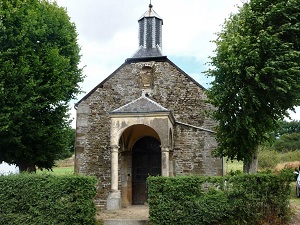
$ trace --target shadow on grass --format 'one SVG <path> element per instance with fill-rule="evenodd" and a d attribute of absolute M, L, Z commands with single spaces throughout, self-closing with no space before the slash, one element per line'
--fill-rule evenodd
<path fill-rule="evenodd" d="M 43 173 L 55 175 L 70 175 L 74 174 L 74 168 L 73 166 L 71 167 L 55 167 L 54 166 L 53 171 L 49 171 L 45 170 L 41 171 L 42 170 L 37 170 L 37 172 L 38 174 Z"/>

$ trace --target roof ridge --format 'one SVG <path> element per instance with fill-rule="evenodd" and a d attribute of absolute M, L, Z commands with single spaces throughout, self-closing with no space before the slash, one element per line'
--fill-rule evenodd
<path fill-rule="evenodd" d="M 211 133 L 217 134 L 216 133 L 216 132 L 212 130 L 206 128 L 193 125 L 186 123 L 181 122 L 176 120 L 175 122 L 180 125 L 182 125 L 190 127 L 204 131 Z"/>
<path fill-rule="evenodd" d="M 158 103 L 148 97 L 143 93 L 142 92 L 142 96 L 122 106 L 112 111 L 112 113 L 115 113 L 120 112 L 127 107 L 130 107 L 128 106 L 133 105 L 140 100 L 144 99 L 157 107 L 160 110 L 152 110 L 155 111 L 171 111 L 166 108 L 162 106 Z"/>
<path fill-rule="evenodd" d="M 128 106 L 129 105 L 134 103 L 143 97 L 144 96 L 142 96 L 138 98 L 120 107 L 112 111 L 113 112 L 118 111 Z"/>
<path fill-rule="evenodd" d="M 160 104 L 149 98 L 143 93 L 142 97 L 143 97 L 152 103 L 161 108 L 167 111 L 170 111 L 168 109 L 160 105 Z"/>

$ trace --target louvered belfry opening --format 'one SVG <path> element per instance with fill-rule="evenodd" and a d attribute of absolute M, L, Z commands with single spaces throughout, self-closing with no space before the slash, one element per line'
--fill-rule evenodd
<path fill-rule="evenodd" d="M 155 57 L 159 57 L 163 56 L 162 51 L 162 29 L 163 21 L 157 13 L 153 10 L 153 6 L 150 4 L 148 9 L 142 16 L 138 21 L 139 25 L 139 48 L 137 52 L 131 57 L 134 58 L 140 58 Z"/>

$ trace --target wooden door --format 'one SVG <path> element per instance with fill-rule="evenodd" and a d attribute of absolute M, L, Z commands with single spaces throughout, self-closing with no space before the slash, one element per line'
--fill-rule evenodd
<path fill-rule="evenodd" d="M 147 178 L 149 175 L 154 176 L 161 175 L 161 154 L 160 143 L 157 139 L 150 137 L 143 137 L 137 141 L 133 148 L 132 159 L 133 180 L 132 181 L 132 201 L 133 205 L 143 205 L 147 200 L 148 195 L 147 190 Z"/>

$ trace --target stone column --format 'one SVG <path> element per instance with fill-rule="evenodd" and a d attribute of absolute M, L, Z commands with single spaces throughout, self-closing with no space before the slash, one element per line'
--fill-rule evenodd
<path fill-rule="evenodd" d="M 167 147 L 161 147 L 161 152 L 162 156 L 161 154 L 162 162 L 161 161 L 162 168 L 162 176 L 169 177 L 169 148 Z"/>
<path fill-rule="evenodd" d="M 172 177 L 174 176 L 174 172 L 173 157 L 173 150 L 170 150 L 169 153 L 169 176 Z"/>
<path fill-rule="evenodd" d="M 119 147 L 117 146 L 111 146 L 111 190 L 113 191 L 117 191 L 118 189 L 118 151 Z"/>
<path fill-rule="evenodd" d="M 118 190 L 118 151 L 119 147 L 116 145 L 112 146 L 111 147 L 111 191 L 108 197 L 107 202 L 107 210 L 113 210 L 120 209 L 121 195 L 120 190 Z"/>

